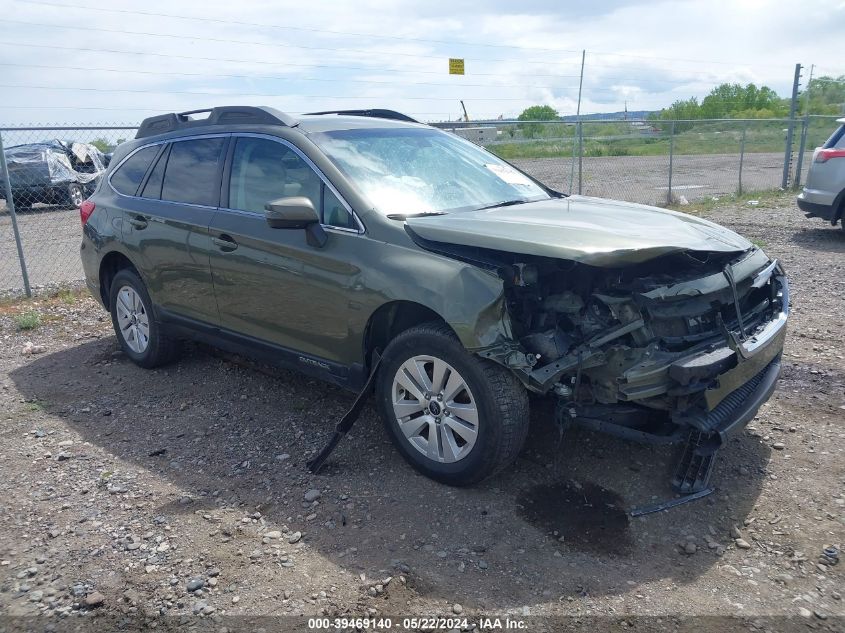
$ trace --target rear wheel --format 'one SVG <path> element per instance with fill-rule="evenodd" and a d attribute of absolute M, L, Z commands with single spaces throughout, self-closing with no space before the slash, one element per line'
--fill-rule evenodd
<path fill-rule="evenodd" d="M 68 186 L 67 197 L 69 202 L 76 208 L 80 207 L 85 198 L 84 190 L 80 184 L 72 183 Z"/>
<path fill-rule="evenodd" d="M 151 300 L 143 282 L 134 270 L 124 269 L 117 272 L 110 284 L 110 310 L 114 329 L 122 349 L 133 362 L 142 367 L 153 368 L 170 362 L 178 355 L 179 341 L 166 336 L 154 318 Z"/>
<path fill-rule="evenodd" d="M 452 331 L 445 324 L 431 323 L 413 327 L 400 334 L 386 348 L 377 380 L 377 401 L 383 420 L 392 439 L 406 460 L 420 472 L 438 481 L 453 485 L 470 485 L 494 474 L 514 461 L 523 445 L 528 429 L 528 400 L 526 391 L 513 374 L 502 367 L 467 352 Z"/>

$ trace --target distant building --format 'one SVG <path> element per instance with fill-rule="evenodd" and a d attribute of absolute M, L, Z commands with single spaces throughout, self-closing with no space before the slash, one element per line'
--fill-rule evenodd
<path fill-rule="evenodd" d="M 473 127 L 468 127 L 448 128 L 449 131 L 478 145 L 484 145 L 496 141 L 500 132 L 495 126 L 475 126 Z"/>

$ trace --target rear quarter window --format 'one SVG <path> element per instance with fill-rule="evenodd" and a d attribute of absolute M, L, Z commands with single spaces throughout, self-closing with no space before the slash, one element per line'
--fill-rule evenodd
<path fill-rule="evenodd" d="M 217 137 L 173 142 L 167 163 L 161 193 L 161 200 L 209 206 L 217 206 L 219 198 L 219 163 L 225 138 Z"/>
<path fill-rule="evenodd" d="M 133 154 L 124 162 L 120 166 L 111 177 L 110 181 L 112 185 L 119 193 L 131 196 L 135 195 L 138 188 L 147 170 L 160 149 L 160 146 L 151 146 L 139 150 Z"/>
<path fill-rule="evenodd" d="M 823 146 L 824 149 L 836 148 L 837 149 L 845 149 L 845 123 L 837 129 L 825 143 Z"/>

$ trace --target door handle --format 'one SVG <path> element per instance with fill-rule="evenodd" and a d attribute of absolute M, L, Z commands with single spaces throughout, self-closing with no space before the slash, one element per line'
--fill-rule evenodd
<path fill-rule="evenodd" d="M 129 217 L 127 220 L 132 226 L 139 230 L 145 229 L 148 225 L 148 221 L 142 216 L 136 216 L 134 217 Z"/>
<path fill-rule="evenodd" d="M 238 248 L 238 244 L 234 240 L 228 236 L 224 236 L 216 237 L 212 238 L 212 243 L 219 248 L 224 251 L 229 252 L 236 250 Z"/>

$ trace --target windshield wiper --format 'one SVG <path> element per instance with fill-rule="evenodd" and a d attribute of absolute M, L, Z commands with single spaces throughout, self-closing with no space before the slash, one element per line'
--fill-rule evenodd
<path fill-rule="evenodd" d="M 423 212 L 411 214 L 389 214 L 386 216 L 390 219 L 397 220 L 404 220 L 410 218 L 434 216 L 446 215 L 446 212 L 440 211 L 435 212 Z"/>
<path fill-rule="evenodd" d="M 511 206 L 526 203 L 530 201 L 522 199 L 510 199 L 512 200 L 507 200 L 496 203 L 486 206 L 481 207 L 475 210 L 482 210 L 501 207 Z"/>

